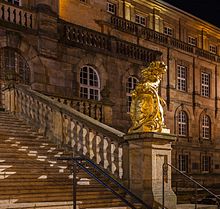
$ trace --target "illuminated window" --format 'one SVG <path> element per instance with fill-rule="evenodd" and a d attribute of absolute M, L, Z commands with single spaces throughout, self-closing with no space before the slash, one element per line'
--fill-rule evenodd
<path fill-rule="evenodd" d="M 173 29 L 169 27 L 164 27 L 164 34 L 168 35 L 169 36 L 173 36 Z"/>
<path fill-rule="evenodd" d="M 197 45 L 197 39 L 193 37 L 189 36 L 188 39 L 188 44 L 195 46 Z"/>
<path fill-rule="evenodd" d="M 179 162 L 179 170 L 183 172 L 188 172 L 188 155 L 184 154 L 180 154 L 182 155 L 179 155 L 179 159 L 178 164 Z"/>
<path fill-rule="evenodd" d="M 178 115 L 178 135 L 181 136 L 187 136 L 188 126 L 188 119 L 187 115 L 185 111 L 180 111 Z"/>
<path fill-rule="evenodd" d="M 202 172 L 206 172 L 206 173 L 210 172 L 211 168 L 211 157 L 206 155 L 202 155 L 204 156 L 201 156 L 201 170 Z"/>
<path fill-rule="evenodd" d="M 202 138 L 205 139 L 210 139 L 211 137 L 211 124 L 209 116 L 205 115 L 202 117 Z"/>
<path fill-rule="evenodd" d="M 138 83 L 138 79 L 136 77 L 132 76 L 131 75 L 128 79 L 126 87 L 127 103 L 127 112 L 130 112 L 130 108 L 132 100 L 131 93 L 132 90 L 135 89 L 136 84 Z"/>
<path fill-rule="evenodd" d="M 135 22 L 143 26 L 146 26 L 146 18 L 138 14 L 136 14 L 135 17 Z"/>
<path fill-rule="evenodd" d="M 209 51 L 214 54 L 218 53 L 217 52 L 217 47 L 213 45 L 210 45 L 209 47 Z"/>
<path fill-rule="evenodd" d="M 83 66 L 85 67 L 81 68 L 80 75 L 80 97 L 82 98 L 96 100 L 100 100 L 100 83 L 98 74 L 95 69 L 90 66 Z"/>
<path fill-rule="evenodd" d="M 211 96 L 210 95 L 210 74 L 208 73 L 202 72 L 201 75 L 201 95 L 207 97 Z"/>
<path fill-rule="evenodd" d="M 187 74 L 187 70 L 185 66 L 177 65 L 177 89 L 181 91 L 186 91 L 187 89 L 187 83 L 186 78 Z"/>
<path fill-rule="evenodd" d="M 111 13 L 112 14 L 116 14 L 116 4 L 115 4 L 108 2 L 107 3 L 107 12 Z"/>
<path fill-rule="evenodd" d="M 21 0 L 4 0 L 12 4 L 19 6 L 21 5 Z"/>

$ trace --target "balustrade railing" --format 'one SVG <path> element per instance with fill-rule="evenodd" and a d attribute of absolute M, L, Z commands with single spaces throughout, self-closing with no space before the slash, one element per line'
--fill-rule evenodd
<path fill-rule="evenodd" d="M 112 109 L 111 105 L 102 104 L 104 103 L 102 102 L 93 100 L 89 100 L 77 98 L 64 98 L 52 96 L 49 97 L 52 98 L 52 99 L 73 108 L 78 111 L 91 117 L 94 119 L 106 124 L 110 125 L 112 121 Z"/>
<path fill-rule="evenodd" d="M 125 41 L 112 36 L 107 35 L 81 26 L 73 24 L 68 23 L 60 19 L 60 26 L 59 28 L 61 36 L 60 38 L 60 42 L 70 45 L 75 46 L 90 47 L 90 50 L 102 50 L 102 52 L 107 53 L 113 56 L 120 55 L 124 57 L 128 57 L 134 59 L 144 61 L 144 62 L 149 61 L 149 62 L 154 61 L 161 55 L 161 52 L 156 51 Z"/>
<path fill-rule="evenodd" d="M 0 1 L 0 21 L 4 21 L 15 24 L 21 26 L 25 28 L 34 29 L 35 27 L 36 14 L 33 12 L 29 11 L 26 9 L 15 6 L 10 4 L 6 2 Z"/>
<path fill-rule="evenodd" d="M 154 42 L 170 47 L 170 46 L 187 52 L 192 53 L 210 60 L 220 62 L 220 57 L 207 51 L 198 48 L 187 43 L 185 43 L 177 39 L 168 36 L 162 33 L 153 30 L 149 28 L 146 28 L 138 24 L 120 17 L 114 16 L 114 14 L 111 18 L 110 22 L 116 29 L 129 33 Z"/>
<path fill-rule="evenodd" d="M 124 133 L 120 132 L 89 117 L 77 111 L 46 96 L 32 90 L 26 86 L 16 85 L 12 87 L 4 89 L 5 101 L 5 109 L 22 117 L 37 128 L 42 133 L 52 139 L 55 139 L 59 144 L 68 146 L 73 150 L 73 154 L 84 156 L 106 169 L 115 176 L 122 178 L 123 174 L 123 166 L 122 162 L 123 152 L 123 147 L 119 144 L 122 142 Z"/>
<path fill-rule="evenodd" d="M 166 200 L 165 195 L 166 191 L 165 190 L 165 184 L 167 184 L 169 180 L 168 177 L 168 169 L 172 169 L 172 186 L 177 196 L 177 203 L 193 204 L 195 209 L 200 208 L 199 204 L 207 204 L 211 205 L 206 207 L 209 208 L 214 208 L 219 209 L 220 207 L 220 197 L 202 185 L 197 181 L 192 178 L 192 177 L 181 171 L 172 165 L 167 163 L 164 163 L 162 168 L 163 172 L 162 191 L 162 209 L 166 209 L 165 205 Z M 212 207 L 215 205 L 217 207 Z M 174 175 L 176 175 L 175 177 L 174 179 Z"/>

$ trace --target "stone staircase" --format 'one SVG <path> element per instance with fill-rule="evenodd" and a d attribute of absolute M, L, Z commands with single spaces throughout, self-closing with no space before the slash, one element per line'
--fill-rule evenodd
<path fill-rule="evenodd" d="M 39 134 L 28 125 L 14 116 L 6 112 L 0 111 L 0 208 L 3 209 L 17 208 L 22 209 L 41 208 L 54 209 L 64 209 L 73 208 L 72 203 L 72 176 L 66 161 L 57 161 L 57 158 L 64 156 L 71 156 L 71 153 L 59 148 L 43 136 Z M 77 186 L 77 204 L 78 208 L 95 208 L 118 207 L 125 207 L 124 203 L 117 198 L 109 191 L 81 170 L 77 174 L 78 183 Z"/>

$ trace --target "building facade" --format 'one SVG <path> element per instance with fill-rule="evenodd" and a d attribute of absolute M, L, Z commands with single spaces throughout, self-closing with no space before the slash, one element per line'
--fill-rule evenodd
<path fill-rule="evenodd" d="M 220 118 L 219 107 L 220 77 L 219 73 L 220 65 L 220 29 L 173 6 L 159 0 L 29 0 L 0 0 L 0 68 L 1 78 L 0 83 L 3 87 L 5 80 L 12 79 L 30 86 L 36 90 L 73 107 L 119 130 L 126 132 L 130 126 L 129 109 L 131 98 L 130 92 L 135 86 L 139 79 L 140 69 L 150 61 L 159 60 L 164 61 L 167 66 L 167 72 L 162 81 L 160 93 L 167 103 L 165 119 L 167 127 L 171 130 L 171 134 L 177 135 L 177 141 L 173 143 L 172 164 L 180 170 L 190 174 L 205 185 L 220 183 L 220 126 L 218 122 Z M 4 104 L 4 95 L 1 95 L 0 106 Z"/>

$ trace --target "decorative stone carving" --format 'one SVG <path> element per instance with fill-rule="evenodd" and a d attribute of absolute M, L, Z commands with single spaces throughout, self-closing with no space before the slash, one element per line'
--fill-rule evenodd
<path fill-rule="evenodd" d="M 166 65 L 161 62 L 157 61 L 155 62 L 151 62 L 147 68 L 144 68 L 141 72 L 141 79 L 134 90 L 132 92 L 132 101 L 130 110 L 130 114 L 132 122 L 132 126 L 129 130 L 129 133 L 144 132 L 162 132 L 162 130 L 165 126 L 164 123 L 164 119 L 163 106 L 165 106 L 165 102 L 158 94 L 158 89 L 160 82 L 162 78 L 162 74 L 166 72 Z"/>

